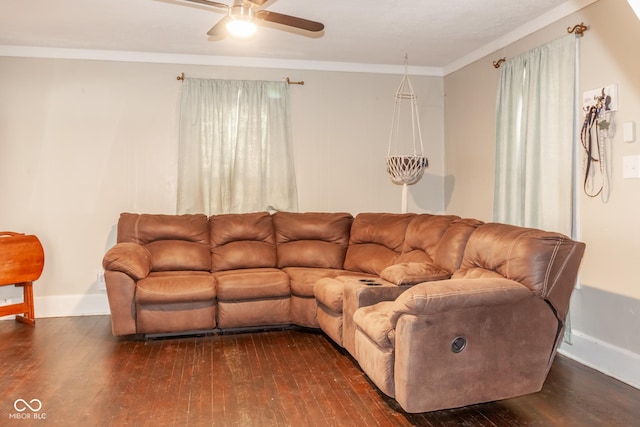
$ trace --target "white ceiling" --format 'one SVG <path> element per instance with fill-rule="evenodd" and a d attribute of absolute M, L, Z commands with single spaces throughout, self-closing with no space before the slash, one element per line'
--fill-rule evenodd
<path fill-rule="evenodd" d="M 379 66 L 399 66 L 407 53 L 410 66 L 440 74 L 501 47 L 499 43 L 514 34 L 526 35 L 527 27 L 532 31 L 576 11 L 595 0 L 317 0 L 270 0 L 266 5 L 269 10 L 325 23 L 325 30 L 318 36 L 279 30 L 276 24 L 261 27 L 256 37 L 249 41 L 226 40 L 210 41 L 205 33 L 224 15 L 218 9 L 178 0 L 0 0 L 0 46 L 5 48 L 4 52 L 16 52 L 16 46 L 72 49 L 181 55 L 226 58 L 263 58 L 274 61 L 359 64 L 375 64 Z M 233 0 L 218 0 L 229 4 Z"/>

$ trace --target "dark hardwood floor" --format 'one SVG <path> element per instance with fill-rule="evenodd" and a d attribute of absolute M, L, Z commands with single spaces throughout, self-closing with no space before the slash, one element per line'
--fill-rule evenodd
<path fill-rule="evenodd" d="M 420 414 L 407 414 L 392 400 L 378 392 L 350 357 L 336 347 L 321 333 L 297 330 L 288 330 L 136 341 L 123 340 L 111 336 L 109 316 L 38 319 L 35 328 L 10 321 L 0 321 L 0 425 L 104 426 L 365 426 L 640 426 L 640 391 L 561 356 L 557 357 L 543 391 L 533 395 L 457 409 Z"/>

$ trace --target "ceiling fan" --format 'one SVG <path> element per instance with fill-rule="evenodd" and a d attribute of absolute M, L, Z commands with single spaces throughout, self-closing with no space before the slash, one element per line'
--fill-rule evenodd
<path fill-rule="evenodd" d="M 197 3 L 220 9 L 226 10 L 227 15 L 223 18 L 208 31 L 208 35 L 214 37 L 222 37 L 228 33 L 239 38 L 247 38 L 253 35 L 256 30 L 256 26 L 255 22 L 264 21 L 271 22 L 287 26 L 312 32 L 321 32 L 325 26 L 321 23 L 301 18 L 269 11 L 261 8 L 268 0 L 234 0 L 232 5 L 206 0 L 185 0 L 193 3 Z"/>

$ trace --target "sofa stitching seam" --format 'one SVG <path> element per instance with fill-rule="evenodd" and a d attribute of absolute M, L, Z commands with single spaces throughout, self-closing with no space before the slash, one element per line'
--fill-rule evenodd
<path fill-rule="evenodd" d="M 495 291 L 515 289 L 513 290 L 522 290 L 522 288 L 518 288 L 502 286 L 500 287 L 496 287 L 465 291 L 463 294 L 459 291 L 453 291 L 434 294 L 424 295 L 412 295 L 411 300 L 425 299 L 425 300 L 437 298 L 441 298 L 446 297 L 452 295 L 478 294 L 483 293 L 490 293 Z"/>
<path fill-rule="evenodd" d="M 210 289 L 202 289 L 190 292 L 173 292 L 153 291 L 142 288 L 138 289 L 144 293 L 146 293 L 152 295 L 174 295 L 178 296 L 185 295 L 190 295 L 198 293 L 205 293 L 210 292 Z"/>
<path fill-rule="evenodd" d="M 543 284 L 544 294 L 545 298 L 552 289 L 553 288 L 548 288 L 549 282 L 549 278 L 551 273 L 552 267 L 555 262 L 561 245 L 564 239 L 559 239 L 556 243 L 555 247 L 549 262 L 545 276 Z"/>

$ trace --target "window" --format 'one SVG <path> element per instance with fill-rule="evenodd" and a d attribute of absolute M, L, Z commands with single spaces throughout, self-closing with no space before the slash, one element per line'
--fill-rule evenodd
<path fill-rule="evenodd" d="M 195 79 L 186 78 L 184 82 L 181 104 L 178 171 L 178 213 L 202 213 L 207 214 L 252 212 L 272 210 L 297 211 L 297 194 L 291 141 L 289 95 L 287 82 L 243 81 Z"/>

